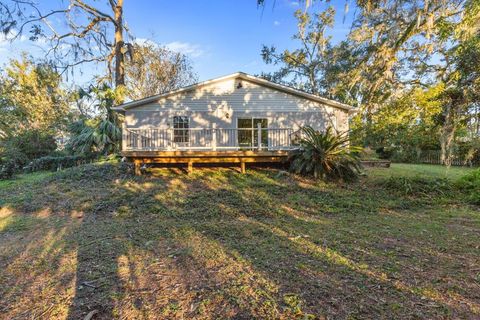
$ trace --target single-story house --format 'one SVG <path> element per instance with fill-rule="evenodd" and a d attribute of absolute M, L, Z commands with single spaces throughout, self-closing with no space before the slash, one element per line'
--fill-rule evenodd
<path fill-rule="evenodd" d="M 351 106 L 275 83 L 245 73 L 239 72 L 230 75 L 202 82 L 173 91 L 122 104 L 112 109 L 124 114 L 122 149 L 123 155 L 137 163 L 146 162 L 186 162 L 191 167 L 193 162 L 207 162 L 217 160 L 240 162 L 244 171 L 244 163 L 265 160 L 277 161 L 286 156 L 288 150 L 295 148 L 295 141 L 300 127 L 308 125 L 321 131 L 330 126 L 339 131 L 347 131 L 349 127 L 348 116 L 352 110 Z"/>

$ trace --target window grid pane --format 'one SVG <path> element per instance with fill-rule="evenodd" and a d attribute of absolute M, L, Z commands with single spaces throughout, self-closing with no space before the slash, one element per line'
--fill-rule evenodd
<path fill-rule="evenodd" d="M 188 117 L 184 116 L 174 116 L 173 119 L 173 125 L 174 131 L 173 133 L 174 137 L 174 142 L 185 143 L 189 141 L 189 136 L 188 131 L 189 125 L 189 121 Z"/>

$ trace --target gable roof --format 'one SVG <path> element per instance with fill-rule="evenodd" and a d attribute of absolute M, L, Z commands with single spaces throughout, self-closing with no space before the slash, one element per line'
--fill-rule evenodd
<path fill-rule="evenodd" d="M 329 106 L 346 110 L 350 112 L 355 111 L 352 106 L 319 96 L 302 91 L 294 88 L 279 84 L 257 77 L 242 72 L 238 72 L 229 75 L 201 82 L 175 90 L 137 100 L 132 101 L 113 107 L 112 110 L 121 112 L 149 103 L 156 101 L 159 99 L 164 98 L 208 85 L 231 79 L 240 79 L 252 82 L 262 86 L 294 95 L 316 102 L 324 103 Z"/>

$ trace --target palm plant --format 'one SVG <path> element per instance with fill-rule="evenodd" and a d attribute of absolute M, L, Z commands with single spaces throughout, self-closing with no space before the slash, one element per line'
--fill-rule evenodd
<path fill-rule="evenodd" d="M 330 127 L 323 133 L 316 130 L 309 126 L 301 128 L 300 148 L 291 152 L 289 158 L 291 165 L 290 170 L 296 173 L 308 175 L 312 173 L 315 178 L 320 178 L 326 180 L 337 180 L 341 179 L 347 181 L 357 178 L 360 173 L 360 156 L 361 148 L 350 146 L 348 137 L 346 133 L 341 133 L 335 134 Z"/>
<path fill-rule="evenodd" d="M 121 91 L 112 89 L 108 85 L 104 84 L 97 87 L 91 87 L 88 92 L 84 91 L 80 92 L 80 98 L 85 97 L 95 101 L 95 106 L 100 114 L 94 117 L 88 118 L 85 117 L 71 124 L 69 129 L 71 136 L 69 144 L 70 149 L 78 154 L 100 153 L 106 155 L 116 152 L 119 148 L 119 143 L 121 140 L 121 131 L 117 114 L 111 110 L 112 106 L 118 102 L 118 98 L 122 95 Z"/>
<path fill-rule="evenodd" d="M 101 153 L 106 155 L 118 151 L 118 143 L 121 139 L 121 129 L 112 122 L 107 119 L 91 119 L 87 120 L 81 120 L 74 123 L 70 126 L 70 131 L 72 135 L 68 146 L 76 153 L 83 154 L 96 153 Z"/>

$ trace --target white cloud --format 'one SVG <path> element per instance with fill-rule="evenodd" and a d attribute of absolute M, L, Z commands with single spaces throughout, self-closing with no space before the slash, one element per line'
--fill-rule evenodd
<path fill-rule="evenodd" d="M 195 58 L 199 57 L 205 54 L 205 50 L 201 49 L 200 45 L 193 44 L 186 42 L 175 41 L 165 44 L 165 47 L 172 51 L 179 52 L 192 57 Z M 144 38 L 137 38 L 133 41 L 138 44 L 152 44 L 156 46 L 161 46 L 161 44 L 151 40 Z"/>
<path fill-rule="evenodd" d="M 279 26 L 280 24 L 280 22 L 276 20 L 273 22 L 274 26 Z"/>
<path fill-rule="evenodd" d="M 33 49 L 34 50 L 38 48 L 45 50 L 48 46 L 47 39 L 41 37 L 34 41 L 30 40 L 25 34 L 18 35 L 16 30 L 10 30 L 8 34 L 0 33 L 0 51 L 4 52 L 7 51 L 11 53 L 16 49 L 18 49 L 22 51 L 29 52 Z"/>
<path fill-rule="evenodd" d="M 16 32 L 11 30 L 9 33 L 5 34 L 0 32 L 0 52 L 5 52 L 7 56 L 8 55 L 13 51 L 11 50 L 15 48 L 19 45 L 23 47 L 22 43 L 25 43 L 28 39 L 26 36 L 22 35 L 19 36 L 14 40 Z M 12 40 L 13 40 L 15 41 L 13 43 Z M 2 61 L 3 63 L 3 58 Z"/>
<path fill-rule="evenodd" d="M 193 44 L 186 42 L 182 42 L 177 41 L 166 44 L 166 47 L 173 51 L 181 52 L 182 53 L 190 56 L 194 58 L 202 56 L 205 52 L 199 45 Z"/>
<path fill-rule="evenodd" d="M 299 6 L 299 2 L 295 1 L 294 1 L 290 3 L 292 4 L 291 5 L 296 7 Z"/>
<path fill-rule="evenodd" d="M 0 44 L 1 46 L 10 44 L 12 40 L 23 42 L 23 41 L 27 41 L 29 39 L 24 35 L 20 35 L 15 39 L 14 39 L 17 34 L 16 31 L 11 30 L 6 34 L 0 32 Z"/>
<path fill-rule="evenodd" d="M 134 40 L 134 44 L 135 43 L 139 45 L 146 44 L 152 44 L 157 46 L 159 45 L 155 42 L 151 40 L 144 38 L 135 38 Z"/>

